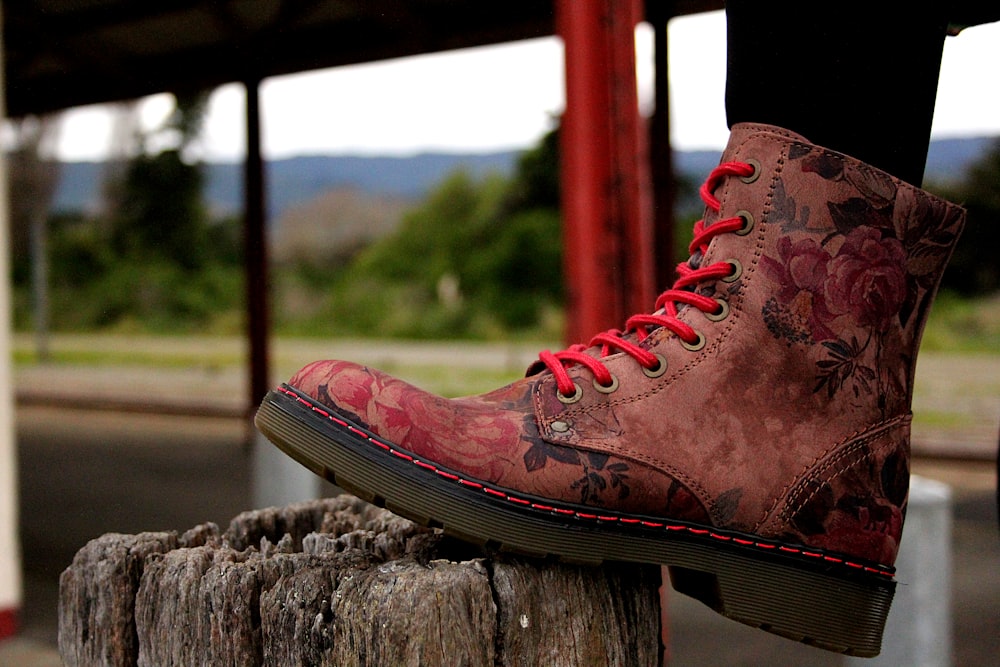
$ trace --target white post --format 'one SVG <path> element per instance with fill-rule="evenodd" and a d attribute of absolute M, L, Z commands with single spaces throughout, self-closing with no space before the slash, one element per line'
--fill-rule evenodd
<path fill-rule="evenodd" d="M 320 496 L 320 478 L 277 448 L 258 432 L 253 435 L 253 474 L 252 501 L 256 509 L 274 506 L 282 506 L 307 500 L 312 500 Z"/>
<path fill-rule="evenodd" d="M 255 402 L 261 400 L 272 385 L 268 375 L 270 326 L 267 272 L 268 266 L 265 195 L 266 191 L 264 163 L 261 146 L 260 81 L 255 79 L 246 82 L 246 165 L 244 177 L 245 200 L 246 268 L 250 366 L 249 373 L 250 397 Z M 252 436 L 253 442 L 253 456 L 252 499 L 255 508 L 285 505 L 318 497 L 321 483 L 318 477 L 279 450 L 255 431 Z"/>
<path fill-rule="evenodd" d="M 897 564 L 897 588 L 887 621 L 881 654 L 873 659 L 847 658 L 844 664 L 849 667 L 949 667 L 952 663 L 951 570 L 951 531 L 952 513 L 951 490 L 948 485 L 914 475 L 911 480 L 907 513 Z"/>
<path fill-rule="evenodd" d="M 18 614 L 22 598 L 22 589 L 18 515 L 17 463 L 14 430 L 14 415 L 11 364 L 10 274 L 8 253 L 10 248 L 6 164 L 0 154 L 0 639 L 16 632 Z M 0 25 L 0 123 L 5 116 L 3 65 L 2 22 Z"/>

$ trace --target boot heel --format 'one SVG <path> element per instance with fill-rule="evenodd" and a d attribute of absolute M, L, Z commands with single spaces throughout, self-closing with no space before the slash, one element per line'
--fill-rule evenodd
<path fill-rule="evenodd" d="M 739 562 L 721 563 L 716 572 L 709 573 L 676 566 L 668 567 L 673 588 L 700 601 L 721 614 L 739 622 L 788 638 L 828 650 L 861 657 L 872 657 L 879 654 L 884 627 L 894 592 L 895 581 L 853 581 L 779 564 L 743 559 Z"/>

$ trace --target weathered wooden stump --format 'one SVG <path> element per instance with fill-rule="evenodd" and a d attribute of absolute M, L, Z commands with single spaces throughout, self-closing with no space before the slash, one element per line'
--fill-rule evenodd
<path fill-rule="evenodd" d="M 566 564 L 501 554 L 485 556 L 436 532 L 347 496 L 243 513 L 222 534 L 215 524 L 203 524 L 184 533 L 107 534 L 84 545 L 60 579 L 59 649 L 66 666 L 271 665 L 489 665 L 658 665 L 660 648 L 659 568 L 608 564 L 599 567 Z"/>

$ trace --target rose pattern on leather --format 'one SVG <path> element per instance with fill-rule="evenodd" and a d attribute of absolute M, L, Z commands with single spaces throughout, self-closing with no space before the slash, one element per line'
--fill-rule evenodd
<path fill-rule="evenodd" d="M 526 472 L 531 473 L 544 468 L 550 461 L 581 467 L 582 475 L 570 484 L 570 489 L 579 492 L 580 503 L 601 506 L 607 505 L 603 495 L 609 492 L 614 493 L 619 501 L 629 497 L 631 491 L 627 481 L 629 477 L 629 465 L 621 460 L 609 464 L 610 455 L 594 452 L 588 452 L 539 440 L 533 442 L 523 457 Z M 533 428 L 535 423 L 531 418 Z"/>
<path fill-rule="evenodd" d="M 525 473 L 532 474 L 560 465 L 571 466 L 576 471 L 565 475 L 573 498 L 582 504 L 606 507 L 631 496 L 630 464 L 598 452 L 588 452 L 544 441 L 539 436 L 537 423 L 530 407 L 530 382 L 524 381 L 494 392 L 495 402 L 441 398 L 380 372 L 345 362 L 311 364 L 290 380 L 290 384 L 311 393 L 323 404 L 357 425 L 417 455 L 431 457 L 436 463 L 465 471 L 477 480 L 496 483 L 517 467 L 519 458 Z"/>
<path fill-rule="evenodd" d="M 534 420 L 524 419 L 531 402 L 526 390 L 505 393 L 502 401 L 494 403 L 438 397 L 384 373 L 346 362 L 323 362 L 305 367 L 289 383 L 313 396 L 327 407 L 367 430 L 419 456 L 431 456 L 440 465 L 464 470 L 481 480 L 495 481 L 517 466 L 519 444 L 539 442 Z M 468 447 L 470 437 L 475 441 L 476 447 Z"/>
<path fill-rule="evenodd" d="M 817 177 L 830 183 L 831 192 L 844 192 L 843 197 L 832 196 L 822 209 L 801 205 L 780 178 L 773 201 L 774 218 L 783 233 L 771 252 L 761 257 L 761 272 L 776 285 L 762 309 L 763 323 L 775 338 L 804 351 L 816 366 L 813 390 L 831 401 L 845 390 L 854 401 L 878 407 L 884 421 L 908 412 L 914 344 L 938 280 L 962 225 L 958 215 L 929 215 L 934 202 L 924 193 L 903 187 L 888 175 L 819 148 L 794 145 L 789 150 L 789 164 L 802 172 L 788 178 Z M 902 527 L 909 476 L 907 435 L 900 440 L 858 453 L 850 465 L 838 466 L 838 474 L 831 478 L 811 478 L 800 502 L 786 519 L 787 530 L 782 539 L 864 556 L 874 561 L 894 562 Z"/>
<path fill-rule="evenodd" d="M 784 540 L 809 544 L 815 547 L 843 551 L 865 557 L 874 562 L 894 562 L 903 525 L 909 477 L 908 459 L 901 447 L 882 459 L 866 449 L 858 463 L 833 480 L 814 484 L 808 487 L 808 498 L 790 518 L 790 525 L 796 532 L 781 536 Z"/>
<path fill-rule="evenodd" d="M 886 397 L 905 394 L 908 379 L 886 369 L 909 365 L 910 359 L 885 359 L 887 347 L 898 347 L 885 341 L 884 333 L 895 321 L 904 329 L 911 323 L 915 311 L 926 307 L 940 268 L 945 262 L 958 233 L 954 218 L 941 218 L 937 227 L 927 230 L 925 210 L 931 205 L 919 196 L 908 201 L 899 197 L 899 184 L 886 174 L 860 166 L 830 151 L 794 144 L 789 153 L 790 160 L 797 161 L 803 173 L 816 175 L 827 181 L 849 183 L 856 196 L 826 203 L 826 211 L 814 211 L 799 205 L 779 180 L 774 199 L 775 218 L 781 221 L 784 234 L 776 244 L 777 254 L 761 257 L 762 270 L 778 287 L 761 310 L 765 324 L 772 335 L 792 345 L 821 345 L 821 356 L 816 361 L 816 391 L 825 391 L 830 398 L 848 386 L 856 399 L 863 395 L 879 397 L 885 416 Z"/>

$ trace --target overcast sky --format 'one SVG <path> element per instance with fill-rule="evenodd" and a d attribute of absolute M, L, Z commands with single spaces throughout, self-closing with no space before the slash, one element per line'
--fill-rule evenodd
<path fill-rule="evenodd" d="M 555 37 L 274 78 L 262 84 L 263 147 L 267 158 L 322 153 L 404 154 L 427 150 L 468 152 L 530 147 L 548 129 L 564 105 L 561 43 Z M 725 70 L 725 22 L 722 11 L 671 20 L 669 30 L 672 140 L 676 149 L 723 148 L 728 136 L 723 105 Z M 937 137 L 1000 135 L 1000 82 L 996 79 L 1000 58 L 1000 23 L 972 28 L 946 41 L 933 134 Z M 243 90 L 236 84 L 214 91 L 199 154 L 209 160 L 237 160 L 244 154 Z M 60 134 L 58 154 L 66 160 L 99 159 L 107 154 L 112 125 L 106 107 L 90 107 L 69 111 Z M 645 25 L 636 33 L 640 105 L 649 110 L 652 84 L 652 33 Z M 143 124 L 158 125 L 172 105 L 168 96 L 154 96 L 143 101 Z"/>

